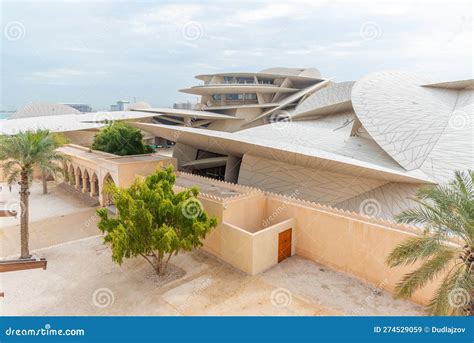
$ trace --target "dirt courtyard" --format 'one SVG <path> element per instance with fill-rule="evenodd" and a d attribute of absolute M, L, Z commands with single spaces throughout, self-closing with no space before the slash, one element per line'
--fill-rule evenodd
<path fill-rule="evenodd" d="M 0 273 L 0 292 L 5 292 L 5 297 L 0 298 L 0 315 L 169 315 L 305 315 L 316 316 L 339 315 L 423 315 L 422 308 L 408 301 L 394 300 L 390 294 L 342 273 L 336 272 L 298 256 L 293 256 L 265 272 L 255 276 L 249 276 L 199 250 L 189 253 L 184 253 L 172 258 L 172 265 L 167 276 L 163 278 L 157 278 L 146 261 L 141 258 L 126 260 L 121 267 L 111 262 L 111 249 L 103 244 L 96 225 L 95 209 L 82 204 L 79 200 L 50 183 L 48 196 L 41 194 L 41 183 L 35 183 L 32 188 L 30 234 L 30 248 L 36 256 L 48 258 L 48 270 L 32 270 L 4 273 Z M 19 231 L 18 218 L 2 218 L 0 224 L 0 257 L 17 256 L 19 252 Z M 10 205 L 17 201 L 17 189 L 10 191 L 3 187 L 2 200 Z"/>
<path fill-rule="evenodd" d="M 48 261 L 48 270 L 32 270 L 0 274 L 0 289 L 5 292 L 5 297 L 0 299 L 0 314 L 5 315 L 223 315 L 374 315 L 422 315 L 421 308 L 407 301 L 394 300 L 391 295 L 343 274 L 331 271 L 311 261 L 295 256 L 288 259 L 261 275 L 249 276 L 200 251 L 182 254 L 174 257 L 168 278 L 163 281 L 154 276 L 149 265 L 141 258 L 128 260 L 120 267 L 112 262 L 110 248 L 103 245 L 101 237 L 89 237 L 38 251 L 37 255 L 46 257 Z"/>

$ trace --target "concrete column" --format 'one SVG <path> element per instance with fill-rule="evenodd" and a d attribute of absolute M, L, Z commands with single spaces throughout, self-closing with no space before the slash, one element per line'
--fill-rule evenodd
<path fill-rule="evenodd" d="M 90 195 L 91 197 L 95 197 L 97 194 L 96 184 L 95 180 L 92 180 L 90 184 Z"/>
<path fill-rule="evenodd" d="M 80 184 L 80 177 L 78 173 L 75 173 L 75 188 L 79 190 Z"/>
<path fill-rule="evenodd" d="M 195 160 L 197 156 L 197 149 L 191 146 L 180 143 L 176 143 L 173 150 L 173 157 L 177 159 L 178 169 L 180 169 L 182 164 Z"/>
<path fill-rule="evenodd" d="M 234 156 L 229 155 L 227 159 L 227 163 L 226 164 L 224 180 L 228 182 L 237 183 L 238 179 L 241 161 L 241 158 Z"/>
<path fill-rule="evenodd" d="M 88 177 L 84 175 L 82 178 L 82 193 L 87 193 Z"/>

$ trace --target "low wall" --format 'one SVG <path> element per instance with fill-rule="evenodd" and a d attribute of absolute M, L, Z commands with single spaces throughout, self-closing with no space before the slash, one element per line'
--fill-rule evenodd
<path fill-rule="evenodd" d="M 219 215 L 218 207 L 222 207 L 219 218 L 223 220 L 210 234 L 204 242 L 204 249 L 220 258 L 235 267 L 251 275 L 255 275 L 277 264 L 278 260 L 279 233 L 292 227 L 294 233 L 296 221 L 292 218 L 281 221 L 275 220 L 268 225 L 264 225 L 271 222 L 265 219 L 269 216 L 267 212 L 267 198 L 263 192 L 258 193 L 242 194 L 234 198 L 213 198 L 201 193 L 199 198 L 209 215 Z M 295 237 L 293 233 L 292 246 L 292 256 L 296 250 Z M 214 210 L 209 211 L 213 206 Z"/>
<path fill-rule="evenodd" d="M 267 202 L 268 212 L 275 211 L 284 204 L 285 210 L 279 212 L 277 219 L 296 218 L 296 229 L 294 233 L 296 240 L 296 254 L 307 258 L 336 270 L 351 274 L 388 291 L 393 292 L 396 284 L 400 281 L 405 274 L 413 270 L 413 266 L 390 268 L 384 263 L 388 255 L 399 243 L 415 235 L 414 231 L 399 229 L 373 223 L 341 214 L 314 208 L 275 197 L 268 197 Z M 423 305 L 427 304 L 440 280 L 431 283 L 414 293 L 412 300 Z"/>
<path fill-rule="evenodd" d="M 393 293 L 396 284 L 408 273 L 416 269 L 417 265 L 389 268 L 385 262 L 387 257 L 394 248 L 407 239 L 423 232 L 421 228 L 411 227 L 327 206 L 270 193 L 265 193 L 249 187 L 249 194 L 242 194 L 234 198 L 222 198 L 201 194 L 199 198 L 210 215 L 214 215 L 223 220 L 218 227 L 211 232 L 204 242 L 204 249 L 248 274 L 256 274 L 265 270 L 278 263 L 278 233 L 292 227 L 292 254 L 299 255 L 336 270 L 347 273 L 388 291 Z M 412 300 L 426 306 L 442 278 L 431 282 L 413 294 Z M 225 183 L 216 181 L 220 186 Z"/>
<path fill-rule="evenodd" d="M 260 194 L 250 195 L 243 199 L 239 199 L 232 201 L 225 202 L 225 208 L 223 220 L 224 221 L 241 228 L 251 233 L 256 232 L 262 228 L 264 220 L 266 216 L 266 196 L 262 193 Z"/>
<path fill-rule="evenodd" d="M 291 228 L 292 230 L 292 242 L 291 255 L 294 255 L 296 251 L 296 240 L 295 229 L 296 219 L 290 218 L 253 234 L 253 262 L 252 267 L 253 275 L 264 271 L 277 264 L 278 260 L 279 233 Z"/>

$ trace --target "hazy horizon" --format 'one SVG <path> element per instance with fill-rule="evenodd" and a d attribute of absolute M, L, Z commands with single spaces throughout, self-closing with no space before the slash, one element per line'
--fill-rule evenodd
<path fill-rule="evenodd" d="M 118 100 L 145 101 L 154 106 L 170 106 L 175 102 L 196 101 L 197 97 L 181 93 L 179 89 L 190 87 L 201 83 L 193 77 L 198 74 L 232 71 L 256 71 L 272 67 L 315 67 L 326 77 L 333 77 L 336 82 L 358 79 L 369 73 L 384 70 L 413 71 L 428 75 L 435 81 L 472 78 L 472 5 L 470 1 L 396 1 L 376 2 L 362 0 L 358 1 L 232 1 L 223 3 L 218 1 L 136 2 L 2 2 L 1 85 L 0 110 L 14 110 L 34 102 L 87 103 L 96 110 L 107 109 Z"/>

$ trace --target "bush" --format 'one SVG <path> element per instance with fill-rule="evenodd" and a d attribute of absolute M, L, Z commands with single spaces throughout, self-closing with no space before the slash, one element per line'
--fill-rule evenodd
<path fill-rule="evenodd" d="M 143 154 L 152 152 L 148 146 L 143 143 L 143 135 L 140 130 L 122 122 L 114 122 L 100 131 L 94 138 L 92 146 L 93 149 L 121 156 Z"/>

